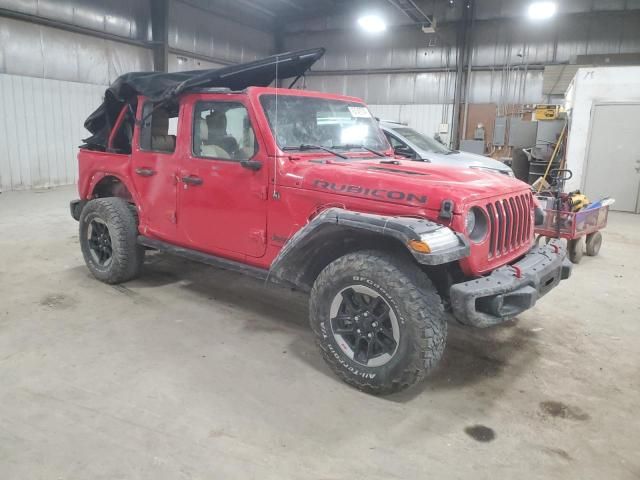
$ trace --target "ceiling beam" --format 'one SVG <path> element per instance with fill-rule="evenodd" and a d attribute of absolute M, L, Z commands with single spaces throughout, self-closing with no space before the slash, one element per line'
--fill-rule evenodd
<path fill-rule="evenodd" d="M 388 2 L 402 12 L 413 21 L 417 24 L 424 25 L 428 25 L 429 27 L 433 27 L 433 18 L 424 13 L 424 11 L 416 4 L 414 0 L 388 0 Z"/>
<path fill-rule="evenodd" d="M 153 47 L 153 54 L 154 70 L 161 72 L 168 72 L 169 38 L 169 0 L 156 0 L 150 4 L 151 11 L 150 14 L 152 33 Z"/>

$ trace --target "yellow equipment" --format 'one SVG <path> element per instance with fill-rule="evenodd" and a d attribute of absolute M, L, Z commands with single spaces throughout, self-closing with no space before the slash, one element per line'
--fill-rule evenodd
<path fill-rule="evenodd" d="M 578 190 L 569 193 L 569 202 L 572 212 L 577 212 L 581 210 L 585 207 L 590 204 L 590 202 L 587 197 Z"/>
<path fill-rule="evenodd" d="M 537 105 L 535 109 L 535 120 L 554 120 L 558 118 L 560 110 L 560 105 Z"/>

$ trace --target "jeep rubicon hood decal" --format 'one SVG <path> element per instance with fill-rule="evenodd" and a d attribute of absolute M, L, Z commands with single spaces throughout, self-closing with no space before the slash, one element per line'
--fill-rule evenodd
<path fill-rule="evenodd" d="M 268 86 L 277 78 L 283 79 L 301 76 L 318 60 L 324 55 L 326 49 L 318 48 L 284 53 L 247 63 L 215 69 L 170 73 L 150 72 L 131 72 L 118 77 L 106 91 L 103 104 L 87 118 L 83 126 L 93 135 L 83 141 L 87 144 L 82 147 L 97 150 L 105 150 L 111 128 L 114 124 L 123 106 L 128 103 L 135 103 L 136 96 L 141 95 L 148 97 L 155 102 L 167 100 L 187 91 L 199 88 L 227 88 L 235 91 L 242 90 L 251 86 Z"/>
<path fill-rule="evenodd" d="M 465 204 L 479 201 L 485 198 L 492 198 L 499 194 L 520 193 L 530 188 L 526 184 L 503 174 L 487 172 L 475 169 L 461 168 L 407 160 L 399 160 L 393 165 L 383 164 L 377 159 L 352 158 L 348 161 L 325 159 L 325 163 L 317 164 L 312 157 L 285 164 L 287 171 L 279 177 L 282 185 L 294 188 L 323 192 L 338 196 L 333 200 L 324 199 L 325 202 L 334 202 L 351 197 L 355 197 L 413 207 L 438 210 L 445 199 L 455 201 L 455 213 L 462 212 Z"/>

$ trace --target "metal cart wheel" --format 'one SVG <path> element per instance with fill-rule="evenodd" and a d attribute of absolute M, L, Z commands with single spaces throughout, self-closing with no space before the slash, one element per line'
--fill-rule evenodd
<path fill-rule="evenodd" d="M 596 232 L 589 234 L 586 238 L 586 254 L 589 256 L 594 256 L 598 255 L 600 249 L 602 244 L 602 236 L 600 232 Z"/>
<path fill-rule="evenodd" d="M 570 261 L 575 264 L 579 264 L 582 259 L 584 253 L 584 249 L 585 241 L 584 237 L 579 237 L 581 238 L 569 240 L 568 245 L 568 250 Z"/>

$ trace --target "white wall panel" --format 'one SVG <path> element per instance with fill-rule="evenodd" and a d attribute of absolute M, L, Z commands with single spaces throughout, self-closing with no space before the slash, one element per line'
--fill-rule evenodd
<path fill-rule="evenodd" d="M 400 121 L 400 111 L 401 105 L 369 105 L 369 108 L 374 116 L 382 120 L 393 121 Z"/>
<path fill-rule="evenodd" d="M 83 127 L 85 119 L 102 102 L 105 86 L 23 76 L 0 74 L 0 103 L 2 107 L 0 118 L 0 186 L 5 190 L 45 187 L 75 183 L 77 176 L 77 148 L 89 134 Z"/>
<path fill-rule="evenodd" d="M 570 112 L 571 119 L 568 137 L 567 156 L 567 168 L 573 172 L 573 178 L 566 183 L 567 191 L 584 188 L 583 172 L 588 151 L 591 120 L 593 104 L 597 102 L 640 102 L 640 67 L 603 67 L 601 68 L 585 68 L 579 69 L 567 93 L 567 102 L 566 107 Z"/>
<path fill-rule="evenodd" d="M 425 135 L 432 136 L 437 132 L 441 123 L 450 123 L 447 113 L 453 111 L 452 105 L 434 104 L 401 104 L 399 105 L 369 105 L 370 110 L 374 115 L 382 120 L 393 121 L 397 121 L 406 124 Z"/>

